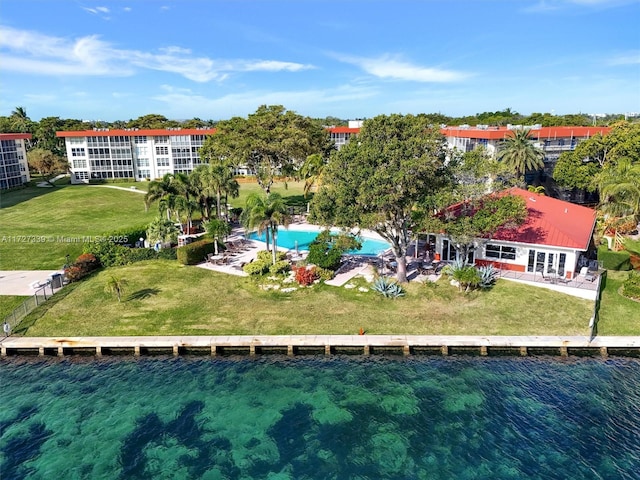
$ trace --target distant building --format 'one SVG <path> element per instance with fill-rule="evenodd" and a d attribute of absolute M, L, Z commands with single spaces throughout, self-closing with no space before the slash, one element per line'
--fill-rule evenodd
<path fill-rule="evenodd" d="M 60 131 L 55 134 L 65 140 L 66 153 L 70 166 L 72 183 L 87 183 L 91 180 L 104 179 L 129 179 L 137 181 L 160 178 L 169 173 L 189 173 L 202 163 L 198 153 L 207 136 L 215 133 L 215 128 L 187 129 L 176 128 L 155 130 L 133 129 L 110 130 L 104 127 L 91 130 L 81 131 Z M 350 127 L 331 127 L 327 129 L 338 148 L 347 142 L 352 134 L 358 133 L 362 122 L 350 123 Z M 254 174 L 245 166 L 239 166 L 235 174 L 244 175 Z"/>
<path fill-rule="evenodd" d="M 539 125 L 528 126 L 524 127 L 520 125 L 508 125 L 504 127 L 495 127 L 484 125 L 473 127 L 465 125 L 441 128 L 441 133 L 446 137 L 449 148 L 454 148 L 462 152 L 469 152 L 482 145 L 490 155 L 495 156 L 501 142 L 510 136 L 512 131 L 519 129 L 527 129 L 534 145 L 544 152 L 545 174 L 551 177 L 556 163 L 562 152 L 574 150 L 579 143 L 597 134 L 607 135 L 610 131 L 610 127 L 589 127 L 575 126 L 543 127 Z"/>
<path fill-rule="evenodd" d="M 169 173 L 189 173 L 202 163 L 199 154 L 199 149 L 203 146 L 206 136 L 215 133 L 214 128 L 188 129 L 128 129 L 112 130 L 99 128 L 94 130 L 80 131 L 66 131 L 56 132 L 57 136 L 65 139 L 66 152 L 70 167 L 72 183 L 86 183 L 93 179 L 129 179 L 138 181 L 160 178 Z"/>
<path fill-rule="evenodd" d="M 30 178 L 26 152 L 25 140 L 30 140 L 33 135 L 26 133 L 2 133 L 0 136 L 0 189 L 7 189 L 21 186 L 29 182 Z"/>

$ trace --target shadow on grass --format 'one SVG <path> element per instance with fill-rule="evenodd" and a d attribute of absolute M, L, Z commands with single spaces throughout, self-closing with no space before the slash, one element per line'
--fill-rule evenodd
<path fill-rule="evenodd" d="M 306 210 L 307 203 L 313 199 L 313 193 L 310 193 L 306 199 L 303 195 L 296 195 L 286 196 L 284 199 L 287 205 L 293 207 L 304 207 Z"/>
<path fill-rule="evenodd" d="M 70 185 L 69 180 L 67 179 L 63 179 L 59 182 L 54 182 L 55 187 L 37 187 L 36 184 L 42 182 L 42 179 L 34 179 L 29 186 L 8 191 L 2 192 L 0 195 L 0 209 L 14 206 L 26 201 L 42 196 Z"/>
<path fill-rule="evenodd" d="M 148 288 L 142 289 L 134 292 L 127 297 L 125 301 L 136 300 L 140 300 L 145 299 L 158 294 L 162 291 L 156 288 Z"/>

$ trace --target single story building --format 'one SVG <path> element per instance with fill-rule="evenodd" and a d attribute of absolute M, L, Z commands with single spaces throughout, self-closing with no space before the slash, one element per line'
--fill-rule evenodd
<path fill-rule="evenodd" d="M 470 254 L 467 260 L 478 265 L 493 265 L 498 269 L 554 276 L 567 279 L 575 278 L 580 272 L 583 256 L 591 245 L 596 219 L 596 212 L 592 209 L 518 188 L 512 188 L 505 192 L 524 198 L 528 212 L 527 220 L 516 229 L 500 229 L 489 239 L 478 239 L 475 243 L 475 248 Z M 427 248 L 434 252 L 436 257 L 444 261 L 456 260 L 458 254 L 451 240 L 444 234 L 429 235 Z"/>

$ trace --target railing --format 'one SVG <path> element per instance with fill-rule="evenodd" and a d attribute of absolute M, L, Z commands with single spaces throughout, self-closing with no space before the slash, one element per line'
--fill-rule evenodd
<path fill-rule="evenodd" d="M 22 320 L 38 306 L 45 302 L 47 300 L 53 295 L 55 291 L 51 283 L 49 283 L 36 289 L 34 295 L 28 298 L 20 305 L 13 310 L 10 314 L 5 317 L 3 324 L 3 333 L 6 336 L 14 332 Z"/>

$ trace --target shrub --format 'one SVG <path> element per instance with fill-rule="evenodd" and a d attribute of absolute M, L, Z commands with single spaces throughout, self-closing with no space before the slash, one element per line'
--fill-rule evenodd
<path fill-rule="evenodd" d="M 619 270 L 626 271 L 631 269 L 630 255 L 628 251 L 620 251 L 618 252 L 609 250 L 605 243 L 598 248 L 598 261 L 602 262 L 603 268 L 610 270 Z"/>
<path fill-rule="evenodd" d="M 90 253 L 84 253 L 79 256 L 74 263 L 65 269 L 65 277 L 70 282 L 78 281 L 100 267 L 100 263 L 94 255 Z"/>
<path fill-rule="evenodd" d="M 262 275 L 266 273 L 269 269 L 270 263 L 258 260 L 254 260 L 254 261 L 247 264 L 243 266 L 243 271 L 250 275 Z"/>
<path fill-rule="evenodd" d="M 139 240 L 141 238 L 145 239 L 147 236 L 146 232 L 147 228 L 146 226 L 139 226 L 108 232 L 100 236 L 103 239 L 117 244 L 126 245 L 135 245 Z"/>
<path fill-rule="evenodd" d="M 319 277 L 315 266 L 302 266 L 300 267 L 294 267 L 293 270 L 295 274 L 295 279 L 298 284 L 302 286 L 308 286 L 314 283 Z"/>
<path fill-rule="evenodd" d="M 194 265 L 200 263 L 206 258 L 207 254 L 214 253 L 215 249 L 213 240 L 200 240 L 178 248 L 177 251 L 177 260 L 184 265 Z"/>
<path fill-rule="evenodd" d="M 257 253 L 257 261 L 265 262 L 272 265 L 273 256 L 272 252 L 267 250 L 262 250 Z M 278 251 L 276 257 L 277 262 L 282 261 L 286 259 L 286 253 Z"/>
<path fill-rule="evenodd" d="M 481 266 L 477 269 L 480 275 L 479 287 L 483 289 L 490 288 L 496 281 L 498 274 L 498 272 L 493 265 L 484 265 L 486 266 Z"/>
<path fill-rule="evenodd" d="M 92 253 L 104 267 L 121 266 L 144 260 L 163 259 L 176 260 L 176 249 L 163 249 L 157 252 L 153 249 L 149 248 L 131 248 L 111 242 L 105 239 L 101 239 L 94 242 L 82 245 L 84 253 Z"/>
<path fill-rule="evenodd" d="M 281 260 L 269 266 L 269 272 L 274 275 L 275 275 L 288 272 L 291 268 L 291 267 L 290 263 L 286 260 Z"/>
<path fill-rule="evenodd" d="M 325 282 L 332 279 L 333 278 L 335 274 L 334 270 L 324 268 L 316 267 L 316 272 L 321 280 Z"/>
<path fill-rule="evenodd" d="M 307 258 L 308 262 L 322 268 L 329 269 L 334 271 L 339 267 L 342 255 L 349 250 L 356 250 L 360 249 L 362 245 L 353 235 L 347 234 L 332 235 L 329 230 L 324 230 L 318 234 L 314 240 L 309 244 L 309 252 Z"/>
<path fill-rule="evenodd" d="M 472 289 L 478 286 L 482 280 L 480 271 L 472 265 L 467 265 L 463 260 L 457 260 L 454 262 L 444 267 L 443 272 L 453 280 L 458 283 L 459 289 L 461 291 L 467 292 Z"/>
<path fill-rule="evenodd" d="M 404 296 L 405 292 L 403 288 L 398 284 L 394 281 L 387 277 L 379 277 L 374 283 L 372 288 L 383 296 L 389 298 L 396 298 Z"/>
<path fill-rule="evenodd" d="M 629 298 L 640 300 L 640 273 L 634 271 L 630 271 L 628 277 L 623 284 L 622 295 Z"/>

